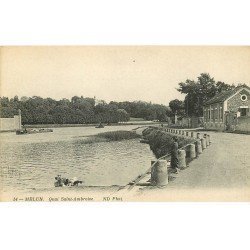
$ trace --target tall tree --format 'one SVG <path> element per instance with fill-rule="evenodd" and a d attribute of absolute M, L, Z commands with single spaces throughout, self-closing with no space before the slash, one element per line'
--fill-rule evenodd
<path fill-rule="evenodd" d="M 184 115 L 185 111 L 184 102 L 180 100 L 176 99 L 173 100 L 169 102 L 169 106 L 173 114 L 172 115 L 176 114 L 177 115 Z"/>
<path fill-rule="evenodd" d="M 186 94 L 184 102 L 185 106 L 185 111 L 188 116 L 202 116 L 203 114 L 203 103 L 210 99 L 218 93 L 227 90 L 234 88 L 234 86 L 233 85 L 229 85 L 223 82 L 216 82 L 210 75 L 206 73 L 202 73 L 197 79 L 197 81 L 192 80 L 188 79 L 184 82 L 180 82 L 179 85 L 178 91 L 184 94 Z"/>
<path fill-rule="evenodd" d="M 51 98 L 43 98 L 38 96 L 28 97 L 21 97 L 20 100 L 17 96 L 10 99 L 6 97 L 0 97 L 0 109 L 2 117 L 12 117 L 18 113 L 18 109 L 21 109 L 22 113 L 22 118 L 23 124 L 72 124 L 95 123 L 99 122 L 116 123 L 120 121 L 128 121 L 132 117 L 145 118 L 143 119 L 152 120 L 157 119 L 162 121 L 166 120 L 166 115 L 169 114 L 169 110 L 166 106 L 139 101 L 137 102 L 113 102 L 107 103 L 104 101 L 100 101 L 96 104 L 95 99 L 81 96 L 82 97 L 74 96 L 69 100 L 64 98 L 58 101 Z"/>

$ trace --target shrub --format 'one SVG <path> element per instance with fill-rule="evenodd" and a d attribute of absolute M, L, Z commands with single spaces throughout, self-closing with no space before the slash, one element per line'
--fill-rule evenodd
<path fill-rule="evenodd" d="M 179 148 L 180 148 L 186 145 L 195 141 L 194 139 L 187 138 L 180 136 L 172 134 L 167 133 L 160 128 L 150 127 L 149 127 L 142 132 L 144 138 L 148 140 L 149 142 L 150 148 L 156 157 L 159 158 L 165 155 L 170 153 L 174 141 L 173 140 L 174 137 L 177 137 L 177 140 Z"/>
<path fill-rule="evenodd" d="M 108 141 L 115 141 L 126 140 L 138 138 L 142 137 L 134 132 L 130 131 L 110 131 L 112 132 L 108 132 L 100 133 L 94 136 L 100 138 L 104 138 Z"/>

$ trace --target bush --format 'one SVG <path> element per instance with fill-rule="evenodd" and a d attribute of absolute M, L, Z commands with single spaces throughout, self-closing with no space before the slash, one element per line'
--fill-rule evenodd
<path fill-rule="evenodd" d="M 100 138 L 104 138 L 108 141 L 115 141 L 126 140 L 138 138 L 142 137 L 134 132 L 130 131 L 111 131 L 113 132 L 108 132 L 100 133 L 94 136 Z"/>
<path fill-rule="evenodd" d="M 170 153 L 174 141 L 173 138 L 177 136 L 177 140 L 179 148 L 180 148 L 186 145 L 195 141 L 194 139 L 187 138 L 180 136 L 172 134 L 167 133 L 160 128 L 150 127 L 149 127 L 142 132 L 144 138 L 148 140 L 149 142 L 150 148 L 156 157 L 157 158 L 159 158 L 165 155 Z"/>

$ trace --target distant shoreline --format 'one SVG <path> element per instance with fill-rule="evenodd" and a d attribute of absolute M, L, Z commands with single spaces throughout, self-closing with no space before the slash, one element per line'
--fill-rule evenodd
<path fill-rule="evenodd" d="M 28 128 L 53 128 L 70 127 L 94 127 L 98 125 L 99 124 L 32 124 L 34 125 L 28 124 L 26 124 L 22 126 Z M 163 122 L 153 122 L 147 121 L 143 122 L 141 121 L 139 122 L 135 122 L 117 123 L 112 123 L 108 125 L 104 123 L 102 124 L 105 126 L 121 126 L 138 125 L 152 125 L 167 124 Z"/>
<path fill-rule="evenodd" d="M 40 128 L 56 128 L 75 127 L 95 127 L 100 124 L 26 124 L 21 126 L 24 128 L 35 128 L 33 129 Z M 162 125 L 167 125 L 167 123 L 165 122 L 159 122 L 145 121 L 141 121 L 139 122 L 135 122 L 117 123 L 112 123 L 108 125 L 104 123 L 102 124 L 106 127 L 119 126 L 128 126 L 135 125 L 142 126 L 155 125 L 159 125 L 164 124 Z M 0 131 L 0 133 L 3 133 L 16 132 L 16 130 L 7 130 L 3 131 Z"/>

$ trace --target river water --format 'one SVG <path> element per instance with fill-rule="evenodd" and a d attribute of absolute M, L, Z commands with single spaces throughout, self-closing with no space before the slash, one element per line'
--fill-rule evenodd
<path fill-rule="evenodd" d="M 79 180 L 83 180 L 85 186 L 99 186 L 124 185 L 148 169 L 150 165 L 150 160 L 155 159 L 147 144 L 141 144 L 138 139 L 115 142 L 105 142 L 86 144 L 84 141 L 88 135 L 93 135 L 102 132 L 120 130 L 130 130 L 137 127 L 139 127 L 135 125 L 128 126 L 111 126 L 100 129 L 92 127 L 55 128 L 53 133 L 18 135 L 14 133 L 0 133 L 0 139 L 1 179 L 3 192 L 13 190 L 19 191 L 38 190 L 54 187 L 54 177 L 60 174 L 64 177 L 69 178 L 77 177 Z"/>

